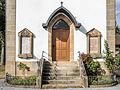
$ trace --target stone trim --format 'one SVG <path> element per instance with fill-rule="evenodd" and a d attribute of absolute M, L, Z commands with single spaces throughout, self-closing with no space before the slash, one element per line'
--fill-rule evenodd
<path fill-rule="evenodd" d="M 59 20 L 62 19 L 63 20 L 69 25 L 70 29 L 70 61 L 73 61 L 74 59 L 74 33 L 75 27 L 73 22 L 63 13 L 57 13 L 59 14 L 55 15 L 55 17 L 53 17 L 49 24 L 48 29 L 48 48 L 49 60 L 53 61 L 52 60 L 52 56 L 51 58 L 52 54 L 52 28 L 55 23 Z"/>
<path fill-rule="evenodd" d="M 33 47 L 32 49 L 33 45 L 33 33 L 26 28 L 24 29 L 18 33 L 19 39 L 19 52 L 18 56 L 19 58 L 23 58 L 27 59 L 28 58 L 32 58 L 33 56 L 32 52 L 33 54 Z M 30 53 L 22 53 L 22 38 L 24 37 L 29 37 L 30 39 L 30 47 L 27 48 L 30 48 Z"/>
<path fill-rule="evenodd" d="M 109 46 L 110 50 L 113 52 L 113 56 L 115 56 L 115 18 L 116 20 L 115 11 L 115 6 L 116 0 L 106 0 L 106 5 L 107 11 L 105 12 L 107 12 L 106 16 L 107 22 L 107 39 Z"/>
<path fill-rule="evenodd" d="M 94 37 L 100 37 L 101 36 L 101 32 L 94 28 L 92 29 L 88 32 L 86 34 L 87 36 Z"/>
<path fill-rule="evenodd" d="M 47 22 L 42 24 L 43 28 L 46 28 L 44 29 L 48 28 L 49 24 L 53 17 L 55 17 L 55 15 L 59 13 L 63 13 L 68 16 L 68 17 L 74 24 L 76 28 L 80 28 L 81 24 L 82 23 L 78 23 L 75 18 L 69 10 L 67 10 L 63 5 L 59 7 L 58 7 L 49 17 L 47 21 Z"/>
<path fill-rule="evenodd" d="M 28 72 L 26 69 L 23 75 L 23 71 L 18 68 L 18 64 L 21 62 L 16 62 L 16 76 L 24 76 L 22 77 L 27 76 L 34 76 L 32 75 L 37 76 L 38 74 L 38 72 L 37 72 L 39 65 L 38 67 L 38 62 L 37 61 L 33 62 L 20 61 L 22 62 L 20 63 L 23 63 L 27 65 L 30 69 Z"/>
<path fill-rule="evenodd" d="M 86 33 L 87 39 L 87 53 L 91 54 L 91 56 L 98 57 L 100 56 L 101 52 L 101 31 L 100 33 L 97 29 L 93 28 L 93 29 Z M 90 53 L 90 38 L 94 38 L 94 37 L 98 39 L 98 48 L 97 53 Z"/>

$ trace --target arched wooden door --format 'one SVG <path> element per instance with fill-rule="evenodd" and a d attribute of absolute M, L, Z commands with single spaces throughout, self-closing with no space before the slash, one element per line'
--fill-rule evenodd
<path fill-rule="evenodd" d="M 52 59 L 55 61 L 66 61 L 70 60 L 70 40 L 69 35 L 70 37 L 70 32 L 68 24 L 63 20 L 59 20 L 54 24 L 52 32 Z"/>

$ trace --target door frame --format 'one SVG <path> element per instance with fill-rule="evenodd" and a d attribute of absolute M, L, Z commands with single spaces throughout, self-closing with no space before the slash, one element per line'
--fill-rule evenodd
<path fill-rule="evenodd" d="M 69 28 L 70 32 L 70 60 L 68 61 L 73 61 L 74 59 L 74 33 L 75 27 L 74 23 L 70 20 L 70 18 L 63 13 L 59 13 L 55 15 L 49 23 L 48 28 L 48 56 L 49 60 L 53 61 L 52 60 L 52 28 L 55 23 L 59 20 L 62 19 L 63 20 L 69 25 L 70 29 Z"/>

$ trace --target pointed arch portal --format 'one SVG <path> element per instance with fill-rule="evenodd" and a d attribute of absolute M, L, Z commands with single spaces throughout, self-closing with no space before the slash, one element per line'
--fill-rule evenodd
<path fill-rule="evenodd" d="M 52 60 L 57 61 L 64 61 L 62 60 L 66 61 L 69 61 L 70 59 L 70 46 L 69 39 L 70 41 L 69 34 L 70 32 L 68 24 L 64 21 L 60 19 L 61 20 L 59 20 L 53 25 L 52 30 Z"/>
<path fill-rule="evenodd" d="M 70 61 L 74 60 L 74 31 L 75 29 L 80 27 L 81 25 L 79 22 L 78 24 L 75 18 L 71 13 L 71 12 L 61 5 L 61 6 L 54 11 L 50 16 L 47 21 L 47 22 L 42 24 L 43 28 L 46 28 L 44 29 L 48 30 L 48 49 L 49 59 L 55 61 Z"/>

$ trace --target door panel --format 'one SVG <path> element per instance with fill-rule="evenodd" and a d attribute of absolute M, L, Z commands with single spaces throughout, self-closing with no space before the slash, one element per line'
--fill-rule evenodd
<path fill-rule="evenodd" d="M 70 58 L 69 59 L 70 56 L 70 51 L 69 53 L 70 50 L 69 43 L 70 45 L 69 40 L 70 42 L 69 37 L 69 32 L 70 34 L 69 30 L 57 29 L 59 30 L 53 30 L 52 35 L 52 56 L 53 60 L 60 61 L 66 60 L 67 62 Z"/>

